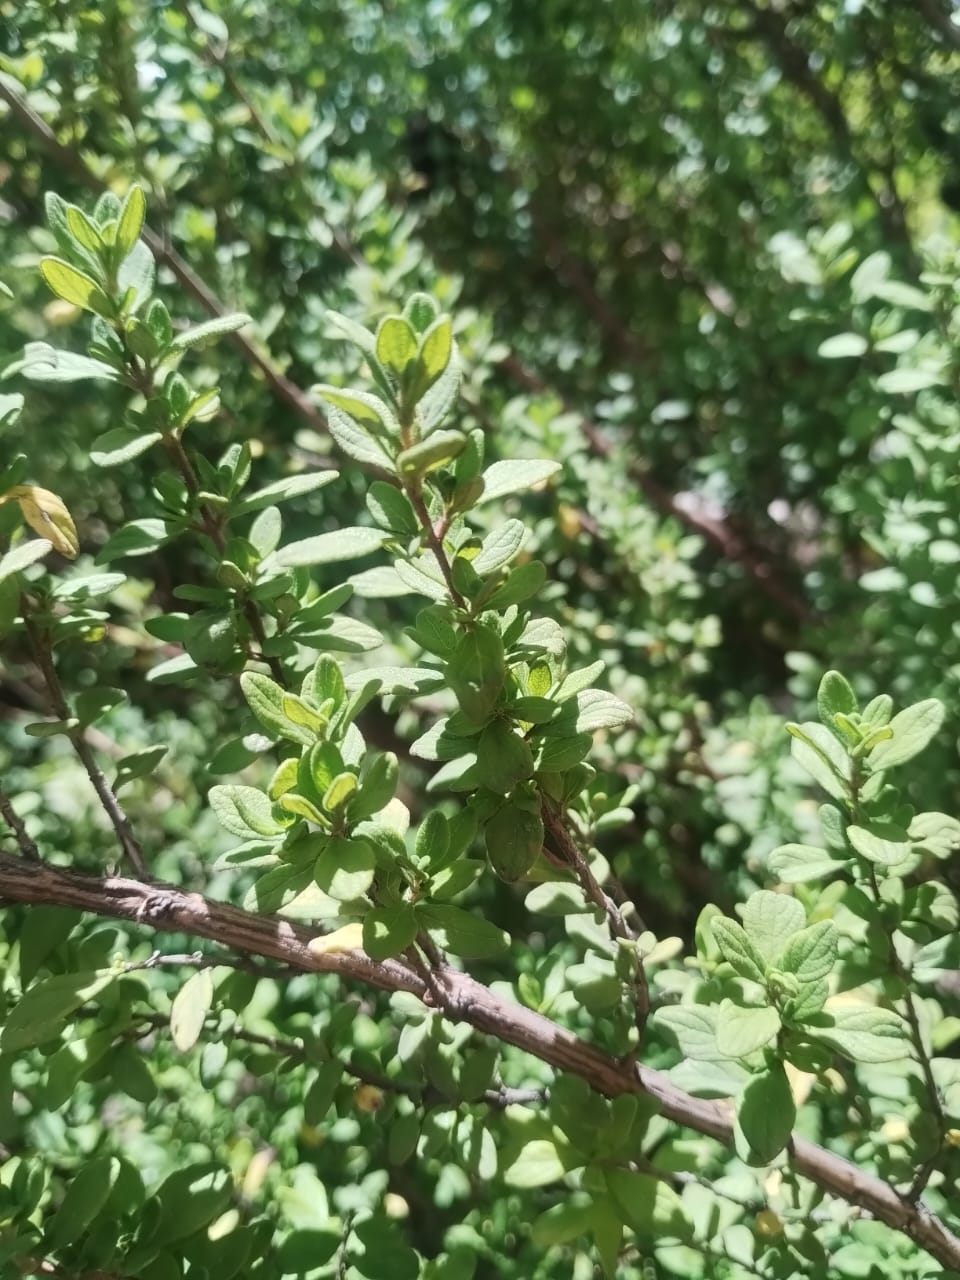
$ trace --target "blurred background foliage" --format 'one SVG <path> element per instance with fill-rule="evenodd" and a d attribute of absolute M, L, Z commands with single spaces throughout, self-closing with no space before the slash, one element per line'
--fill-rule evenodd
<path fill-rule="evenodd" d="M 97 188 L 145 184 L 153 228 L 228 307 L 253 314 L 252 341 L 273 368 L 299 386 L 356 380 L 357 356 L 323 318 L 330 307 L 370 324 L 422 287 L 455 313 L 466 368 L 462 420 L 486 432 L 489 456 L 545 456 L 564 463 L 562 477 L 523 506 L 550 574 L 542 606 L 562 622 L 577 658 L 606 660 L 610 688 L 637 708 L 637 728 L 601 746 L 594 816 L 598 844 L 659 935 L 685 938 L 706 901 L 728 906 L 762 878 L 767 851 L 814 828 L 816 807 L 783 746 L 783 716 L 806 717 L 823 667 L 844 669 L 863 698 L 888 688 L 904 703 L 934 694 L 946 701 L 950 728 L 926 757 L 923 807 L 955 812 L 958 781 L 960 508 L 955 463 L 960 436 L 956 231 L 960 197 L 960 29 L 948 0 L 726 0 L 712 5 L 673 0 L 283 0 L 99 0 L 0 0 L 0 83 L 27 103 L 32 118 L 0 99 L 0 277 L 14 295 L 0 300 L 0 358 L 11 365 L 29 340 L 83 350 L 87 328 L 70 304 L 50 300 L 35 266 L 54 246 L 42 213 L 47 189 L 88 208 Z M 210 750 L 236 729 L 241 704 L 227 681 L 206 701 L 144 679 L 165 648 L 142 632 L 143 618 L 179 607 L 172 586 L 204 575 L 178 547 L 124 563 L 132 577 L 109 601 L 108 644 L 76 645 L 59 658 L 73 688 L 97 681 L 130 689 L 132 701 L 100 723 L 104 753 L 169 742 L 159 787 L 128 787 L 127 806 L 160 874 L 191 883 L 224 839 L 201 797 L 218 775 Z M 121 391 L 98 384 L 30 386 L 15 374 L 2 389 L 28 391 L 14 445 L 30 447 L 33 480 L 61 494 L 77 520 L 86 557 L 149 501 L 150 460 L 98 473 L 86 449 L 122 415 Z M 111 861 L 112 844 L 63 745 L 23 735 L 38 695 L 25 657 L 0 673 L 0 758 L 10 791 L 29 793 L 37 835 L 52 847 L 86 833 L 76 860 L 92 869 Z M 214 459 L 231 440 L 250 439 L 262 483 L 333 457 L 330 437 L 228 342 L 190 356 L 195 377 L 220 382 L 225 409 L 192 442 Z M 287 509 L 290 538 L 356 522 L 368 479 L 349 464 L 339 484 Z M 411 710 L 366 725 L 370 737 L 401 752 L 422 728 Z M 428 1206 L 475 1195 L 437 1155 Z M 376 623 L 410 621 L 408 601 L 354 601 L 353 612 Z M 363 1114 L 323 1138 L 349 1152 L 362 1184 Z M 160 274 L 180 316 L 205 319 L 202 302 Z M 177 1123 L 212 1141 L 202 1103 Z M 254 1130 L 264 1095 L 254 1090 L 236 1112 Z M 417 811 L 418 768 L 406 757 L 404 799 Z M 303 1014 L 296 982 L 282 991 L 290 1026 Z M 491 885 L 501 920 L 511 925 L 511 891 Z M 531 1260 L 490 1274 L 554 1275 Z M 175 1055 L 160 1087 L 181 1097 Z M 437 1246 L 444 1217 L 417 1221 Z M 309 1143 L 309 1135 L 278 1132 L 273 1145 Z M 234 893 L 235 880 L 213 876 L 212 892 Z M 414 1213 L 423 1189 L 403 1188 Z"/>

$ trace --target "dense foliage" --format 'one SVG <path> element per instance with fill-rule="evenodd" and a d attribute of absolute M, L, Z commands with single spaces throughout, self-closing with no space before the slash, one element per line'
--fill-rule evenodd
<path fill-rule="evenodd" d="M 394 0 L 389 4 L 0 0 L 0 371 L 0 1271 L 61 1277 L 367 1277 L 371 1279 L 960 1276 L 960 918 L 957 884 L 960 365 L 957 233 L 960 29 L 948 0 L 856 4 Z"/>

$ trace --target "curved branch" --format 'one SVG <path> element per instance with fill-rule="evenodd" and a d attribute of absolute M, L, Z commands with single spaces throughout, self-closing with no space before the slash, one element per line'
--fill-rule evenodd
<path fill-rule="evenodd" d="M 315 954 L 310 947 L 312 931 L 274 917 L 260 916 L 176 887 L 118 877 L 94 877 L 0 853 L 0 900 L 31 905 L 59 905 L 155 928 L 205 938 L 247 955 L 274 960 L 303 971 L 333 973 L 389 991 L 408 991 L 436 1008 L 436 999 L 419 975 L 399 959 L 375 963 L 361 951 Z M 728 1145 L 733 1145 L 733 1117 L 727 1105 L 694 1097 L 677 1088 L 662 1072 L 614 1059 L 539 1013 L 503 999 L 467 975 L 446 966 L 433 974 L 442 982 L 442 1013 L 533 1055 L 558 1070 L 573 1073 L 607 1097 L 636 1092 L 655 1098 L 664 1117 Z M 795 1137 L 787 1148 L 795 1170 L 829 1193 L 870 1212 L 874 1217 L 906 1235 L 946 1267 L 960 1269 L 960 1239 L 921 1204 L 912 1204 L 886 1183 L 811 1142 Z"/>

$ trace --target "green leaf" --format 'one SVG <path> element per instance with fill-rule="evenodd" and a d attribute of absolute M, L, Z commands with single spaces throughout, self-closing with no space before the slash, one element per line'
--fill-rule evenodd
<path fill-rule="evenodd" d="M 466 437 L 459 430 L 436 431 L 426 439 L 398 453 L 396 457 L 396 463 L 399 474 L 406 478 L 420 477 L 447 465 L 461 453 L 466 443 Z"/>
<path fill-rule="evenodd" d="M 717 1051 L 725 1057 L 735 1059 L 743 1058 L 775 1040 L 781 1029 L 781 1021 L 777 1009 L 771 1006 L 744 1008 L 729 1000 L 723 1000 L 719 1006 L 716 1033 Z"/>
<path fill-rule="evenodd" d="M 159 1216 L 150 1238 L 151 1246 L 162 1244 L 168 1245 L 192 1235 L 218 1218 L 229 1205 L 233 1192 L 232 1181 L 226 1172 L 211 1164 L 192 1164 L 184 1168 L 179 1168 L 168 1176 L 156 1192 L 160 1207 Z"/>
<path fill-rule="evenodd" d="M 102 1155 L 83 1162 L 71 1179 L 61 1203 L 48 1220 L 49 1225 L 44 1237 L 45 1247 L 54 1250 L 76 1245 L 102 1211 L 117 1181 L 120 1171 L 120 1160 L 114 1156 Z"/>
<path fill-rule="evenodd" d="M 717 1031 L 718 1015 L 716 1007 L 697 1005 L 663 1006 L 655 1011 L 653 1020 L 657 1026 L 665 1027 L 674 1037 L 684 1057 L 703 1062 L 722 1061 L 726 1056 L 717 1047 Z"/>
<path fill-rule="evenodd" d="M 858 703 L 854 692 L 848 681 L 838 671 L 830 670 L 823 677 L 818 688 L 817 701 L 818 710 L 822 723 L 828 728 L 833 728 L 835 715 L 841 714 L 848 717 L 858 712 Z"/>
<path fill-rule="evenodd" d="M 416 561 L 410 562 L 399 560 L 394 561 L 394 567 L 398 576 L 412 592 L 423 595 L 438 602 L 446 601 L 448 594 L 447 586 L 438 571 L 436 575 L 428 570 L 427 566 L 433 569 L 427 556 L 419 556 Z"/>
<path fill-rule="evenodd" d="M 81 725 L 86 726 L 94 723 L 114 707 L 126 700 L 127 695 L 124 690 L 113 688 L 98 687 L 84 691 L 77 695 L 74 704 L 76 717 Z"/>
<path fill-rule="evenodd" d="M 359 787 L 357 775 L 349 771 L 344 771 L 333 779 L 323 796 L 323 808 L 329 814 L 335 814 L 346 806 Z"/>
<path fill-rule="evenodd" d="M 403 491 L 386 482 L 377 480 L 372 483 L 366 493 L 366 505 L 376 523 L 383 529 L 399 533 L 409 537 L 418 536 L 419 526 L 416 515 L 408 497 Z"/>
<path fill-rule="evenodd" d="M 96 281 L 60 258 L 49 257 L 41 259 L 40 266 L 41 274 L 50 289 L 59 297 L 85 310 L 107 318 L 114 312 L 110 300 Z"/>
<path fill-rule="evenodd" d="M 440 313 L 440 308 L 429 293 L 412 293 L 408 299 L 403 309 L 403 313 L 406 319 L 410 321 L 417 333 L 423 333 L 429 328 Z"/>
<path fill-rule="evenodd" d="M 548 916 L 563 916 L 582 913 L 592 908 L 580 886 L 564 882 L 548 881 L 534 887 L 525 897 L 525 906 L 528 912 Z"/>
<path fill-rule="evenodd" d="M 894 1061 L 910 1056 L 910 1046 L 905 1025 L 898 1015 L 889 1010 L 867 1006 L 834 1008 L 830 1014 L 833 1025 L 829 1027 L 807 1027 L 807 1034 L 837 1050 L 854 1061 L 869 1064 L 876 1064 Z"/>
<path fill-rule="evenodd" d="M 440 810 L 431 810 L 426 816 L 418 829 L 415 845 L 415 856 L 421 865 L 434 872 L 446 865 L 448 851 L 450 847 L 450 826 L 446 817 Z"/>
<path fill-rule="evenodd" d="M 513 493 L 520 492 L 536 487 L 555 475 L 562 469 L 560 463 L 544 460 L 533 459 L 529 460 L 506 460 L 494 462 L 483 473 L 483 491 L 477 501 L 478 505 Z"/>
<path fill-rule="evenodd" d="M 52 548 L 52 544 L 47 538 L 37 538 L 21 543 L 0 558 L 0 582 L 21 571 L 47 554 Z"/>
<path fill-rule="evenodd" d="M 0 1050 L 4 1053 L 16 1053 L 54 1039 L 60 1032 L 72 1013 L 93 999 L 119 976 L 113 971 L 80 971 L 51 976 L 40 981 L 27 990 L 8 1016 L 0 1036 Z"/>
<path fill-rule="evenodd" d="M 164 684 L 184 683 L 193 677 L 195 673 L 199 672 L 199 667 L 188 654 L 183 654 L 158 664 L 147 673 L 146 679 L 151 683 Z"/>
<path fill-rule="evenodd" d="M 418 400 L 440 379 L 454 358 L 454 348 L 452 322 L 450 316 L 439 316 L 429 327 L 420 340 L 416 374 L 413 389 L 413 398 Z"/>
<path fill-rule="evenodd" d="M 765 977 L 766 965 L 764 958 L 756 949 L 745 931 L 739 924 L 725 917 L 718 917 L 712 921 L 712 932 L 723 957 L 739 975 L 757 983 L 762 983 Z"/>
<path fill-rule="evenodd" d="M 375 352 L 377 359 L 383 367 L 400 379 L 417 356 L 418 344 L 416 333 L 410 323 L 400 316 L 387 316 L 381 322 L 377 330 Z"/>
<path fill-rule="evenodd" d="M 844 800 L 848 795 L 848 761 L 846 753 L 832 733 L 826 727 L 812 723 L 796 724 L 788 722 L 786 729 L 793 739 L 791 746 L 791 755 L 833 799 Z"/>
<path fill-rule="evenodd" d="M 846 830 L 846 835 L 854 849 L 863 857 L 873 863 L 885 866 L 895 866 L 907 860 L 912 854 L 913 848 L 907 833 L 904 829 L 884 823 L 873 822 L 869 828 L 854 824 L 849 825 Z"/>
<path fill-rule="evenodd" d="M 171 1033 L 175 1045 L 183 1053 L 193 1048 L 199 1038 L 206 1018 L 212 1006 L 214 991 L 213 975 L 211 969 L 201 969 L 189 977 L 172 1001 L 170 1019 Z"/>
<path fill-rule="evenodd" d="M 313 880 L 313 870 L 312 866 L 284 864 L 273 868 L 258 878 L 242 900 L 244 910 L 266 914 L 275 914 L 291 903 Z"/>
<path fill-rule="evenodd" d="M 328 840 L 314 867 L 314 879 L 321 890 L 336 901 L 347 902 L 360 898 L 367 893 L 373 881 L 376 868 L 376 858 L 373 847 L 366 839 L 333 837 Z"/>
<path fill-rule="evenodd" d="M 282 835 L 286 828 L 273 818 L 271 801 L 264 793 L 255 788 L 237 784 L 223 784 L 212 787 L 208 795 L 209 802 L 222 826 L 232 833 L 247 838 L 252 834 L 267 837 Z"/>
<path fill-rule="evenodd" d="M 888 694 L 879 694 L 867 704 L 862 713 L 861 722 L 865 728 L 872 730 L 888 726 L 893 714 L 893 699 Z"/>
<path fill-rule="evenodd" d="M 880 375 L 875 380 L 876 389 L 891 394 L 914 394 L 922 390 L 945 384 L 945 377 L 941 370 L 918 368 L 900 367 Z"/>
<path fill-rule="evenodd" d="M 115 791 L 137 778 L 144 777 L 152 773 L 161 759 L 167 754 L 169 747 L 162 745 L 148 747 L 126 755 L 117 761 L 114 782 Z"/>
<path fill-rule="evenodd" d="M 361 773 L 359 791 L 351 800 L 348 815 L 351 822 L 360 821 L 377 813 L 393 798 L 399 778 L 399 763 L 396 755 L 390 751 L 366 757 Z"/>
<path fill-rule="evenodd" d="M 747 1083 L 737 1102 L 735 1136 L 738 1155 L 748 1163 L 754 1165 L 770 1163 L 789 1142 L 796 1119 L 796 1108 L 785 1069 L 781 1063 L 776 1063 Z"/>
<path fill-rule="evenodd" d="M 121 573 L 112 573 L 106 572 L 68 578 L 57 583 L 52 592 L 54 598 L 60 601 L 80 602 L 87 603 L 111 594 L 126 582 L 126 577 Z"/>
<path fill-rule="evenodd" d="M 483 608 L 501 612 L 510 606 L 526 600 L 539 593 L 547 580 L 547 569 L 542 561 L 530 561 L 511 570 L 505 582 L 491 595 L 483 601 Z"/>
<path fill-rule="evenodd" d="M 156 263 L 152 254 L 144 242 L 139 241 L 133 247 L 120 266 L 117 275 L 117 284 L 120 295 L 125 297 L 132 289 L 132 302 L 125 305 L 138 308 L 145 304 L 151 296 L 156 274 Z"/>
<path fill-rule="evenodd" d="M 0 427 L 10 426 L 17 420 L 22 410 L 24 402 L 24 395 L 17 393 L 12 394 L 0 394 Z"/>
<path fill-rule="evenodd" d="M 777 969 L 796 975 L 804 983 L 813 982 L 825 977 L 831 972 L 837 962 L 839 937 L 835 925 L 830 921 L 820 921 L 803 929 L 791 937 L 777 959 Z"/>
<path fill-rule="evenodd" d="M 687 1238 L 691 1233 L 680 1197 L 665 1181 L 652 1175 L 619 1168 L 605 1169 L 604 1177 L 612 1198 L 626 1222 L 642 1241 L 655 1241 L 665 1236 Z"/>
<path fill-rule="evenodd" d="M 65 208 L 65 217 L 67 226 L 74 240 L 85 249 L 92 251 L 95 260 L 104 246 L 104 242 L 97 227 L 80 208 L 69 204 Z"/>
<path fill-rule="evenodd" d="M 577 710 L 575 731 L 579 734 L 592 733 L 600 729 L 619 728 L 635 719 L 633 709 L 626 703 L 608 691 L 597 689 L 586 689 L 576 695 L 576 704 Z"/>
<path fill-rule="evenodd" d="M 263 560 L 261 567 L 262 573 L 273 569 L 333 563 L 365 556 L 381 548 L 385 537 L 381 531 L 366 527 L 345 527 L 332 532 L 317 535 L 281 547 Z"/>
<path fill-rule="evenodd" d="M 332 482 L 340 474 L 334 470 L 327 470 L 289 476 L 276 481 L 251 494 L 237 504 L 235 511 L 238 516 L 252 512 L 277 503 L 288 501 L 314 491 Z"/>
<path fill-rule="evenodd" d="M 326 408 L 328 429 L 332 437 L 347 456 L 365 465 L 373 466 L 392 474 L 396 471 L 391 454 L 368 428 L 357 424 L 350 415 L 328 402 Z M 388 430 L 385 424 L 384 431 Z"/>
<path fill-rule="evenodd" d="M 484 539 L 481 550 L 471 564 L 477 574 L 482 576 L 500 569 L 512 559 L 520 549 L 526 537 L 526 528 L 520 520 L 508 520 Z"/>
<path fill-rule="evenodd" d="M 549 1185 L 560 1180 L 565 1176 L 567 1169 L 555 1144 L 547 1139 L 533 1139 L 524 1145 L 515 1159 L 504 1171 L 503 1176 L 504 1181 L 508 1186 L 521 1189 L 531 1189 Z"/>
<path fill-rule="evenodd" d="M 366 354 L 374 357 L 376 343 L 374 334 L 348 317 L 332 310 L 328 310 L 323 314 L 326 321 Z"/>
<path fill-rule="evenodd" d="M 177 335 L 170 344 L 170 351 L 175 352 L 182 352 L 188 349 L 205 345 L 219 337 L 234 333 L 252 322 L 252 317 L 245 313 L 232 313 L 214 318 Z"/>
<path fill-rule="evenodd" d="M 531 777 L 533 773 L 533 756 L 529 745 L 506 720 L 497 717 L 485 728 L 476 746 L 478 775 L 482 785 L 501 795 L 511 792 L 518 783 Z"/>
<path fill-rule="evenodd" d="M 42 342 L 31 342 L 26 345 L 21 363 L 21 371 L 26 378 L 34 382 L 71 382 L 90 379 L 98 379 L 117 382 L 120 376 L 116 369 L 105 362 L 64 350 L 60 350 Z"/>
<path fill-rule="evenodd" d="M 275 1263 L 283 1275 L 304 1275 L 325 1265 L 336 1253 L 342 1242 L 340 1231 L 331 1229 L 299 1228 L 291 1232 L 274 1249 Z"/>
<path fill-rule="evenodd" d="M 823 341 L 818 347 L 817 354 L 822 357 L 830 359 L 835 358 L 858 357 L 864 354 L 868 348 L 868 342 L 863 336 L 850 332 L 835 335 Z"/>
<path fill-rule="evenodd" d="M 330 1061 L 322 1064 L 319 1068 L 316 1076 L 306 1091 L 303 1102 L 305 1122 L 309 1125 L 318 1125 L 326 1116 L 334 1101 L 334 1097 L 343 1080 L 343 1069 L 339 1061 Z"/>
<path fill-rule="evenodd" d="M 542 1251 L 553 1245 L 566 1244 L 591 1231 L 594 1223 L 595 1213 L 592 1202 L 582 1203 L 573 1203 L 568 1199 L 547 1210 L 532 1222 L 530 1229 L 530 1238 L 535 1247 Z"/>
<path fill-rule="evenodd" d="M 378 962 L 401 953 L 415 941 L 419 926 L 414 908 L 408 902 L 392 907 L 376 907 L 365 916 L 363 922 L 363 948 L 370 958 Z"/>
<path fill-rule="evenodd" d="M 427 929 L 441 948 L 464 959 L 482 959 L 502 954 L 509 947 L 510 936 L 488 920 L 455 906 L 421 903 L 415 908 L 420 926 Z"/>
<path fill-rule="evenodd" d="M 288 696 L 280 685 L 267 676 L 252 672 L 244 672 L 240 678 L 241 689 L 252 712 L 264 727 L 277 737 L 287 738 L 304 746 L 311 746 L 317 738 L 316 731 L 290 719 L 284 708 L 284 699 Z"/>
<path fill-rule="evenodd" d="M 491 866 L 498 876 L 509 883 L 522 879 L 531 869 L 543 850 L 544 826 L 539 811 L 527 804 L 508 801 L 489 818 L 484 827 L 484 837 L 487 856 Z"/>
<path fill-rule="evenodd" d="M 750 940 L 766 961 L 773 961 L 778 957 L 792 935 L 798 932 L 806 926 L 806 913 L 801 903 L 791 896 L 766 890 L 753 892 L 743 908 L 743 925 Z"/>
<path fill-rule="evenodd" d="M 456 344 L 453 342 L 449 362 L 440 377 L 424 392 L 415 384 L 412 390 L 413 399 L 419 399 L 417 413 L 422 436 L 425 437 L 437 428 L 447 417 L 455 405 L 460 388 L 461 372 Z M 423 366 L 418 361 L 418 366 L 412 372 L 417 378 L 417 370 L 422 376 Z M 463 477 L 458 470 L 456 474 L 458 485 Z M 465 458 L 469 450 L 465 449 L 459 459 Z"/>
<path fill-rule="evenodd" d="M 135 185 L 129 189 L 122 205 L 117 226 L 115 245 L 121 257 L 125 257 L 132 251 L 140 236 L 144 222 L 146 210 L 146 202 L 142 187 Z"/>
<path fill-rule="evenodd" d="M 769 855 L 767 864 L 771 874 L 784 883 L 791 884 L 817 880 L 842 870 L 849 865 L 850 859 L 838 857 L 827 850 L 800 844 L 785 844 L 773 850 Z"/>
<path fill-rule="evenodd" d="M 948 815 L 935 812 L 925 812 L 915 815 L 910 824 L 908 833 L 915 850 L 927 852 L 939 858 L 945 858 L 960 846 L 960 821 Z"/>
<path fill-rule="evenodd" d="M 939 700 L 931 698 L 914 704 L 895 715 L 889 723 L 893 736 L 874 747 L 867 757 L 870 768 L 876 772 L 900 765 L 913 758 L 927 746 L 940 729 L 944 718 L 944 706 Z"/>
<path fill-rule="evenodd" d="M 124 556 L 137 556 L 151 553 L 170 540 L 173 535 L 173 529 L 164 520 L 153 518 L 146 518 L 132 521 L 122 526 L 112 535 L 96 557 L 97 563 L 107 563 Z"/>
<path fill-rule="evenodd" d="M 320 384 L 311 389 L 321 399 L 333 419 L 338 416 L 347 418 L 349 422 L 363 429 L 368 439 L 370 430 L 378 435 L 396 435 L 399 431 L 399 423 L 390 407 L 380 398 L 367 392 L 352 390 L 347 391 Z"/>

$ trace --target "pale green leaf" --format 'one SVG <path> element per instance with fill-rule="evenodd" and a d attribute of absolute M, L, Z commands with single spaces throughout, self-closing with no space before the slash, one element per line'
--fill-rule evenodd
<path fill-rule="evenodd" d="M 182 1052 L 187 1052 L 195 1045 L 201 1033 L 205 1019 L 212 1005 L 214 990 L 213 974 L 210 969 L 202 969 L 190 976 L 181 988 L 172 1002 L 170 1018 L 171 1033 L 175 1045 Z"/>

